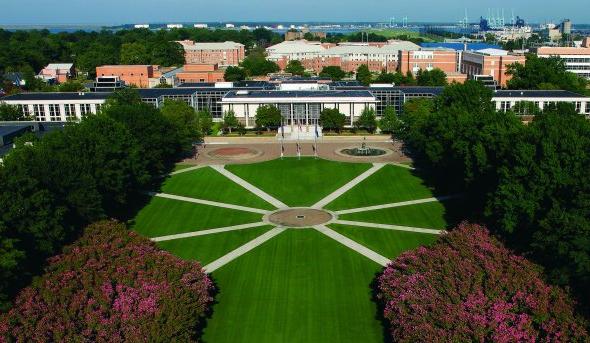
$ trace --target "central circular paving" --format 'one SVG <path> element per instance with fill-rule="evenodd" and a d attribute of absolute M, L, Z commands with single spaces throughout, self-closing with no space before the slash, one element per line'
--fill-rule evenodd
<path fill-rule="evenodd" d="M 288 208 L 290 209 L 285 209 L 274 212 L 267 216 L 267 221 L 271 223 L 285 227 L 308 227 L 327 223 L 334 219 L 334 215 L 324 210 L 308 208 Z"/>

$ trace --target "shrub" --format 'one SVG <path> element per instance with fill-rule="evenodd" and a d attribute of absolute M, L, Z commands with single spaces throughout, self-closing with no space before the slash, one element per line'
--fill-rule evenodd
<path fill-rule="evenodd" d="M 583 321 L 574 314 L 572 302 L 561 289 L 547 285 L 541 278 L 539 268 L 525 259 L 513 254 L 489 234 L 484 227 L 464 223 L 451 233 L 443 236 L 432 247 L 425 247 L 403 254 L 390 264 L 379 278 L 379 298 L 385 302 L 384 316 L 391 324 L 391 334 L 394 341 L 450 341 L 457 342 L 476 341 L 483 342 L 588 341 L 588 337 Z"/>
<path fill-rule="evenodd" d="M 14 307 L 0 318 L 0 336 L 10 341 L 107 341 L 112 342 L 135 341 L 196 341 L 199 321 L 211 301 L 212 283 L 198 263 L 183 261 L 166 252 L 160 251 L 153 243 L 112 220 L 90 225 L 79 240 L 64 249 L 64 253 L 50 259 L 50 264 L 46 269 L 46 273 L 18 295 Z"/>

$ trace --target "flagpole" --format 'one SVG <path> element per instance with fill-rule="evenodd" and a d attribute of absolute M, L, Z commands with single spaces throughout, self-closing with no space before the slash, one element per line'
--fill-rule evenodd
<path fill-rule="evenodd" d="M 280 148 L 281 150 L 280 154 L 280 158 L 283 159 L 284 153 L 284 133 L 283 118 L 281 114 L 281 129 L 280 127 L 281 133 L 281 144 Z"/>
<path fill-rule="evenodd" d="M 314 153 L 317 160 L 318 154 L 318 148 L 317 139 L 319 134 L 318 131 L 318 126 L 317 124 L 318 118 L 315 118 L 315 130 L 314 134 L 315 148 Z"/>

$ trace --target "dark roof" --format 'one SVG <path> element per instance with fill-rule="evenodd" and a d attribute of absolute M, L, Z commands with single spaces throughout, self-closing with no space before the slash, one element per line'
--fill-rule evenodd
<path fill-rule="evenodd" d="M 464 50 L 464 44 L 460 42 L 438 42 L 432 43 L 420 43 L 419 45 L 424 48 L 438 48 L 453 49 L 459 51 Z M 467 43 L 467 50 L 480 50 L 489 48 L 496 49 L 502 49 L 499 45 L 483 43 Z"/>
<path fill-rule="evenodd" d="M 537 98 L 574 98 L 587 97 L 587 96 L 576 93 L 570 91 L 562 90 L 498 90 L 494 92 L 494 97 L 509 97 L 520 98 L 524 97 Z"/>
<path fill-rule="evenodd" d="M 195 89 L 185 88 L 151 88 L 147 89 L 137 89 L 141 98 L 157 98 L 161 96 L 176 96 L 191 95 L 195 93 Z"/>
<path fill-rule="evenodd" d="M 355 80 L 356 81 L 336 81 L 331 84 L 332 87 L 337 88 L 341 87 L 345 87 L 366 88 L 360 82 Z"/>
<path fill-rule="evenodd" d="M 399 90 L 405 94 L 427 94 L 440 95 L 444 89 L 444 87 L 431 87 L 411 86 L 398 86 L 393 88 Z"/>
<path fill-rule="evenodd" d="M 368 90 L 337 90 L 315 91 L 256 91 L 249 91 L 247 92 L 231 91 L 223 97 L 226 98 L 279 98 L 292 97 L 296 98 L 303 97 L 312 97 L 316 98 L 325 97 L 374 97 Z"/>
<path fill-rule="evenodd" d="M 1 99 L 4 101 L 15 101 L 38 100 L 100 100 L 104 100 L 108 98 L 111 93 L 107 92 L 103 92 L 67 93 L 45 92 L 35 92 L 33 93 L 21 93 L 7 96 Z"/>
<path fill-rule="evenodd" d="M 31 125 L 16 125 L 12 126 L 0 126 L 0 136 L 4 136 L 19 132 L 24 131 L 29 129 Z"/>

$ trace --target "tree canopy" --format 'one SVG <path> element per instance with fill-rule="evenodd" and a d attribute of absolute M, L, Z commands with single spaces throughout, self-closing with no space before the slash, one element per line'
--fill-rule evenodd
<path fill-rule="evenodd" d="M 320 77 L 326 77 L 336 81 L 342 80 L 346 75 L 346 73 L 338 66 L 326 66 L 328 67 L 323 67 L 322 71 L 319 74 Z"/>
<path fill-rule="evenodd" d="M 250 52 L 250 53 L 241 63 L 240 65 L 248 76 L 265 76 L 270 73 L 278 72 L 280 68 L 277 64 L 272 61 L 267 60 L 264 51 L 257 50 Z"/>
<path fill-rule="evenodd" d="M 243 68 L 238 67 L 234 66 L 230 66 L 226 68 L 224 75 L 224 80 L 230 82 L 241 81 L 245 80 L 246 76 L 246 73 Z"/>
<path fill-rule="evenodd" d="M 508 67 L 508 74 L 512 76 L 512 79 L 508 81 L 508 88 L 513 89 L 561 89 L 586 94 L 587 90 L 588 81 L 579 77 L 575 74 L 567 71 L 564 61 L 558 57 L 540 58 L 533 54 L 526 56 L 526 64 L 514 64 Z"/>
<path fill-rule="evenodd" d="M 285 72 L 290 73 L 294 75 L 304 75 L 305 71 L 305 69 L 301 62 L 298 60 L 290 60 L 287 65 L 285 69 Z"/>
<path fill-rule="evenodd" d="M 439 86 L 443 86 L 447 85 L 447 81 L 445 72 L 437 68 L 430 70 L 426 70 L 420 69 L 417 74 L 416 81 L 417 85 L 422 86 L 429 86 L 434 87 Z"/>
<path fill-rule="evenodd" d="M 323 129 L 327 129 L 331 131 L 333 130 L 339 132 L 345 126 L 346 118 L 344 114 L 340 113 L 338 109 L 325 108 L 320 114 L 319 122 Z"/>
<path fill-rule="evenodd" d="M 257 128 L 265 128 L 268 130 L 277 127 L 281 125 L 281 121 L 282 119 L 280 110 L 276 107 L 272 105 L 263 105 L 257 108 L 255 120 Z"/>
<path fill-rule="evenodd" d="M 377 127 L 377 122 L 374 108 L 365 107 L 362 112 L 356 122 L 355 120 L 354 126 L 358 129 L 364 129 L 371 133 L 375 131 Z"/>
<path fill-rule="evenodd" d="M 366 86 L 368 86 L 372 81 L 372 74 L 369 69 L 367 65 L 363 64 L 357 68 L 356 75 L 356 80 L 360 82 L 362 84 Z"/>
<path fill-rule="evenodd" d="M 384 316 L 391 324 L 391 334 L 393 341 L 430 342 L 434 341 L 455 342 L 477 342 L 562 341 L 581 342 L 589 339 L 584 320 L 575 314 L 573 302 L 562 289 L 545 284 L 539 267 L 514 254 L 490 235 L 486 229 L 477 225 L 463 224 L 442 237 L 433 245 L 406 252 L 389 264 L 379 279 L 379 297 L 385 305 Z"/>

